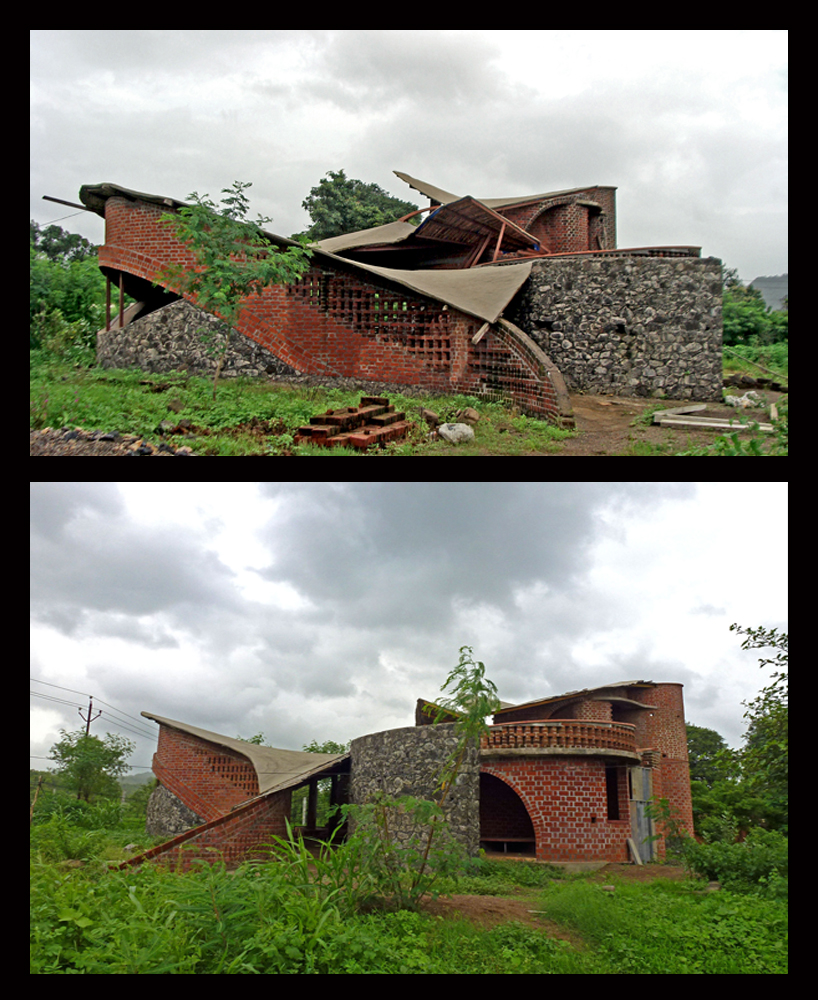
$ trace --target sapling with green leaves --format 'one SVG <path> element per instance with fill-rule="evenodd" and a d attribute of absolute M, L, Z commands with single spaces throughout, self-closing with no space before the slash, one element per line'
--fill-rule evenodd
<path fill-rule="evenodd" d="M 192 296 L 200 307 L 223 318 L 229 327 L 219 356 L 213 383 L 213 397 L 215 401 L 217 381 L 223 367 L 232 333 L 236 327 L 246 299 L 253 294 L 261 295 L 264 288 L 276 284 L 286 284 L 295 281 L 308 269 L 311 252 L 304 241 L 282 248 L 275 245 L 262 228 L 272 220 L 260 215 L 254 223 L 248 219 L 249 202 L 245 192 L 252 184 L 234 180 L 232 187 L 222 190 L 221 209 L 207 195 L 200 197 L 195 191 L 188 196 L 192 204 L 183 206 L 175 212 L 162 214 L 160 221 L 172 229 L 177 239 L 188 247 L 196 262 L 193 268 L 171 263 L 161 269 L 159 278 L 184 294 Z"/>
<path fill-rule="evenodd" d="M 437 706 L 426 706 L 433 712 L 436 723 L 449 716 L 455 716 L 456 745 L 444 762 L 438 775 L 437 788 L 437 806 L 441 810 L 457 778 L 469 747 L 479 744 L 481 737 L 490 730 L 485 718 L 500 708 L 496 685 L 485 676 L 485 666 L 483 662 L 474 660 L 472 646 L 462 646 L 459 651 L 459 663 L 452 671 L 442 686 L 441 691 L 450 693 L 448 697 L 440 700 Z M 416 885 L 423 876 L 432 844 L 440 822 L 440 815 L 434 815 L 431 820 L 423 859 L 415 878 Z"/>

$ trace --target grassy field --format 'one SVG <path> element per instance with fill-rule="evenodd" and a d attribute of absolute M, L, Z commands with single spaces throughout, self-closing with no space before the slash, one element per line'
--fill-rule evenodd
<path fill-rule="evenodd" d="M 189 422 L 189 432 L 164 435 L 173 446 L 188 445 L 198 454 L 223 456 L 264 455 L 362 456 L 373 457 L 454 454 L 461 456 L 494 454 L 507 456 L 551 450 L 574 432 L 558 430 L 544 421 L 524 417 L 512 407 L 467 396 L 408 397 L 389 392 L 390 401 L 415 423 L 415 430 L 403 441 L 363 453 L 350 449 L 326 449 L 310 445 L 293 445 L 295 430 L 326 409 L 358 405 L 362 392 L 320 387 L 309 388 L 249 379 L 229 379 L 220 383 L 215 403 L 212 399 L 212 380 L 179 374 L 153 375 L 137 370 L 104 370 L 96 368 L 75 368 L 32 352 L 30 399 L 30 424 L 32 428 L 72 426 L 136 434 L 156 443 L 163 439 L 160 428 L 161 421 Z M 454 449 L 444 441 L 428 440 L 429 429 L 418 412 L 424 405 L 434 410 L 444 422 L 469 405 L 480 410 L 480 444 L 463 444 Z"/>
<path fill-rule="evenodd" d="M 421 910 L 347 912 L 329 888 L 289 878 L 287 866 L 277 861 L 245 866 L 234 873 L 217 866 L 183 874 L 148 865 L 137 870 L 111 871 L 94 864 L 75 869 L 40 859 L 32 862 L 31 965 L 32 974 L 474 974 L 784 974 L 787 970 L 787 912 L 785 902 L 725 891 L 705 892 L 705 883 L 663 880 L 630 884 L 613 877 L 607 889 L 583 876 L 555 877 L 552 868 L 520 862 L 484 862 L 466 880 L 449 880 L 448 890 L 524 898 L 527 907 L 542 915 L 543 927 L 514 920 L 487 926 L 453 916 L 432 915 Z"/>
<path fill-rule="evenodd" d="M 164 440 L 175 447 L 186 445 L 201 456 L 313 456 L 317 457 L 510 456 L 560 453 L 566 440 L 578 436 L 576 431 L 558 429 L 544 421 L 526 417 L 511 405 L 468 396 L 408 396 L 389 391 L 389 399 L 416 426 L 404 440 L 364 452 L 348 449 L 327 449 L 294 442 L 295 432 L 313 416 L 327 409 L 358 405 L 362 391 L 287 384 L 254 379 L 226 379 L 220 382 L 214 403 L 210 378 L 187 376 L 183 373 L 151 374 L 138 370 L 104 370 L 93 366 L 93 354 L 84 351 L 79 361 L 37 350 L 30 353 L 30 424 L 32 428 L 75 426 L 137 435 L 156 445 Z M 477 440 L 454 447 L 429 435 L 429 428 L 419 412 L 423 406 L 435 411 L 442 422 L 454 421 L 458 412 L 472 406 L 480 413 Z M 689 452 L 673 441 L 666 447 L 638 442 L 629 446 L 628 454 L 745 454 L 743 450 L 715 446 L 702 452 Z M 788 364 L 786 343 L 765 349 L 742 349 L 786 378 Z M 750 364 L 737 357 L 725 354 L 724 374 L 755 371 Z M 777 452 L 786 454 L 786 427 L 777 440 Z M 643 419 L 650 421 L 649 409 Z M 772 446 L 762 440 L 765 450 Z"/>

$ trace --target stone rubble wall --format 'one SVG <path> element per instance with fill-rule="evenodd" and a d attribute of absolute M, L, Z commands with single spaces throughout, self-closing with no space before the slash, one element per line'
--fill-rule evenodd
<path fill-rule="evenodd" d="M 506 316 L 529 334 L 561 371 L 570 392 L 582 391 L 615 395 L 710 400 L 722 399 L 722 290 L 721 261 L 715 258 L 629 257 L 577 257 L 535 261 L 530 278 L 506 310 Z"/>
<path fill-rule="evenodd" d="M 147 372 L 162 373 L 181 369 L 191 375 L 213 375 L 227 334 L 227 325 L 219 318 L 196 307 L 182 298 L 120 328 L 100 332 L 97 337 L 97 362 L 104 368 L 122 368 L 137 367 Z M 294 369 L 277 358 L 268 350 L 247 337 L 233 331 L 221 377 L 282 375 L 293 373 Z"/>
<path fill-rule="evenodd" d="M 146 820 L 146 831 L 148 835 L 154 837 L 158 836 L 173 837 L 203 823 L 204 819 L 195 812 L 187 807 L 176 795 L 162 785 L 158 785 L 151 794 L 148 801 Z"/>
<path fill-rule="evenodd" d="M 364 805 L 377 791 L 392 796 L 410 795 L 419 798 L 436 799 L 436 780 L 444 760 L 457 744 L 453 723 L 392 729 L 352 740 L 351 749 L 352 766 L 350 784 L 350 802 Z M 467 750 L 457 779 L 446 800 L 444 808 L 452 835 L 462 843 L 470 855 L 476 855 L 479 849 L 479 784 L 480 762 L 476 745 Z M 396 834 L 399 840 L 409 835 L 410 829 L 398 827 Z"/>

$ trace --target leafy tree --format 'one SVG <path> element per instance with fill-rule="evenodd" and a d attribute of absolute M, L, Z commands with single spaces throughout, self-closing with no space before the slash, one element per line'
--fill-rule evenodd
<path fill-rule="evenodd" d="M 71 233 L 54 224 L 41 228 L 34 220 L 30 220 L 30 243 L 40 253 L 53 262 L 63 264 L 97 257 L 97 247 L 78 234 Z"/>
<path fill-rule="evenodd" d="M 416 210 L 418 206 L 391 196 L 377 184 L 347 178 L 344 171 L 330 171 L 312 190 L 301 206 L 308 211 L 313 224 L 305 235 L 310 240 L 316 241 L 389 223 Z"/>
<path fill-rule="evenodd" d="M 335 754 L 346 753 L 350 748 L 350 742 L 344 743 L 340 743 L 330 740 L 325 741 L 321 744 L 314 740 L 309 744 L 302 746 L 302 750 L 307 752 L 327 754 Z"/>
<path fill-rule="evenodd" d="M 723 300 L 723 343 L 728 346 L 750 343 L 761 345 L 767 345 L 788 340 L 788 311 L 768 309 L 760 291 L 753 287 L 744 286 L 735 269 L 725 269 L 723 280 L 724 287 Z"/>
<path fill-rule="evenodd" d="M 773 655 L 759 659 L 759 667 L 772 666 L 771 682 L 763 688 L 757 697 L 745 703 L 747 710 L 743 716 L 749 721 L 745 739 L 746 745 L 742 753 L 742 768 L 751 790 L 766 800 L 770 809 L 780 814 L 780 824 L 786 827 L 788 806 L 788 634 L 762 627 L 746 629 L 734 623 L 730 629 L 746 636 L 741 649 L 771 648 L 775 651 Z"/>
<path fill-rule="evenodd" d="M 95 347 L 95 333 L 104 322 L 105 280 L 97 265 L 97 249 L 81 236 L 67 232 L 54 224 L 42 230 L 32 219 L 30 226 L 30 345 L 32 349 L 76 344 L 87 349 Z"/>
<path fill-rule="evenodd" d="M 200 197 L 195 191 L 187 197 L 194 203 L 183 207 L 176 212 L 163 214 L 160 221 L 172 229 L 176 237 L 190 249 L 196 262 L 194 270 L 170 263 L 161 270 L 161 278 L 178 290 L 194 297 L 200 307 L 225 319 L 228 325 L 228 333 L 221 351 L 214 376 L 213 397 L 215 401 L 217 380 L 223 366 L 232 333 L 236 327 L 246 299 L 253 293 L 260 295 L 266 286 L 294 282 L 308 269 L 311 252 L 304 244 L 280 249 L 273 244 L 262 228 L 272 219 L 259 216 L 255 222 L 248 221 L 249 202 L 244 191 L 252 185 L 235 180 L 230 188 L 222 190 L 221 210 L 207 195 Z"/>
<path fill-rule="evenodd" d="M 116 797 L 119 793 L 119 787 L 114 779 L 130 770 L 127 759 L 135 749 L 135 744 L 126 738 L 108 733 L 103 740 L 91 735 L 86 735 L 84 728 L 71 733 L 60 729 L 63 739 L 51 747 L 50 758 L 58 764 L 57 770 L 63 777 L 68 788 L 76 791 L 76 797 L 90 803 L 92 797 Z"/>
<path fill-rule="evenodd" d="M 710 787 L 717 781 L 737 776 L 738 768 L 737 755 L 727 745 L 723 737 L 714 730 L 687 723 L 686 727 L 691 781 L 701 782 Z"/>

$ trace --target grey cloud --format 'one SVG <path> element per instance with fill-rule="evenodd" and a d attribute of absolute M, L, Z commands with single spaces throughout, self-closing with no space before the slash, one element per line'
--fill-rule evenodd
<path fill-rule="evenodd" d="M 691 495 L 690 484 L 594 483 L 349 483 L 342 489 L 328 489 L 319 484 L 288 484 L 284 492 L 278 483 L 264 483 L 262 491 L 289 499 L 267 537 L 275 562 L 260 574 L 274 580 L 289 580 L 310 599 L 331 604 L 338 619 L 366 627 L 390 621 L 411 622 L 421 627 L 446 620 L 454 597 L 485 601 L 509 609 L 515 588 L 543 580 L 566 590 L 584 569 L 589 545 L 605 528 L 595 514 L 607 505 L 647 506 L 665 497 Z"/>
<path fill-rule="evenodd" d="M 208 608 L 238 607 L 231 585 L 233 574 L 210 552 L 203 549 L 195 533 L 154 526 L 149 531 L 124 518 L 113 484 L 32 484 L 31 571 L 31 598 L 35 616 L 42 615 L 53 624 L 78 621 L 82 611 L 109 612 L 131 616 L 183 609 L 193 618 L 206 617 Z"/>

